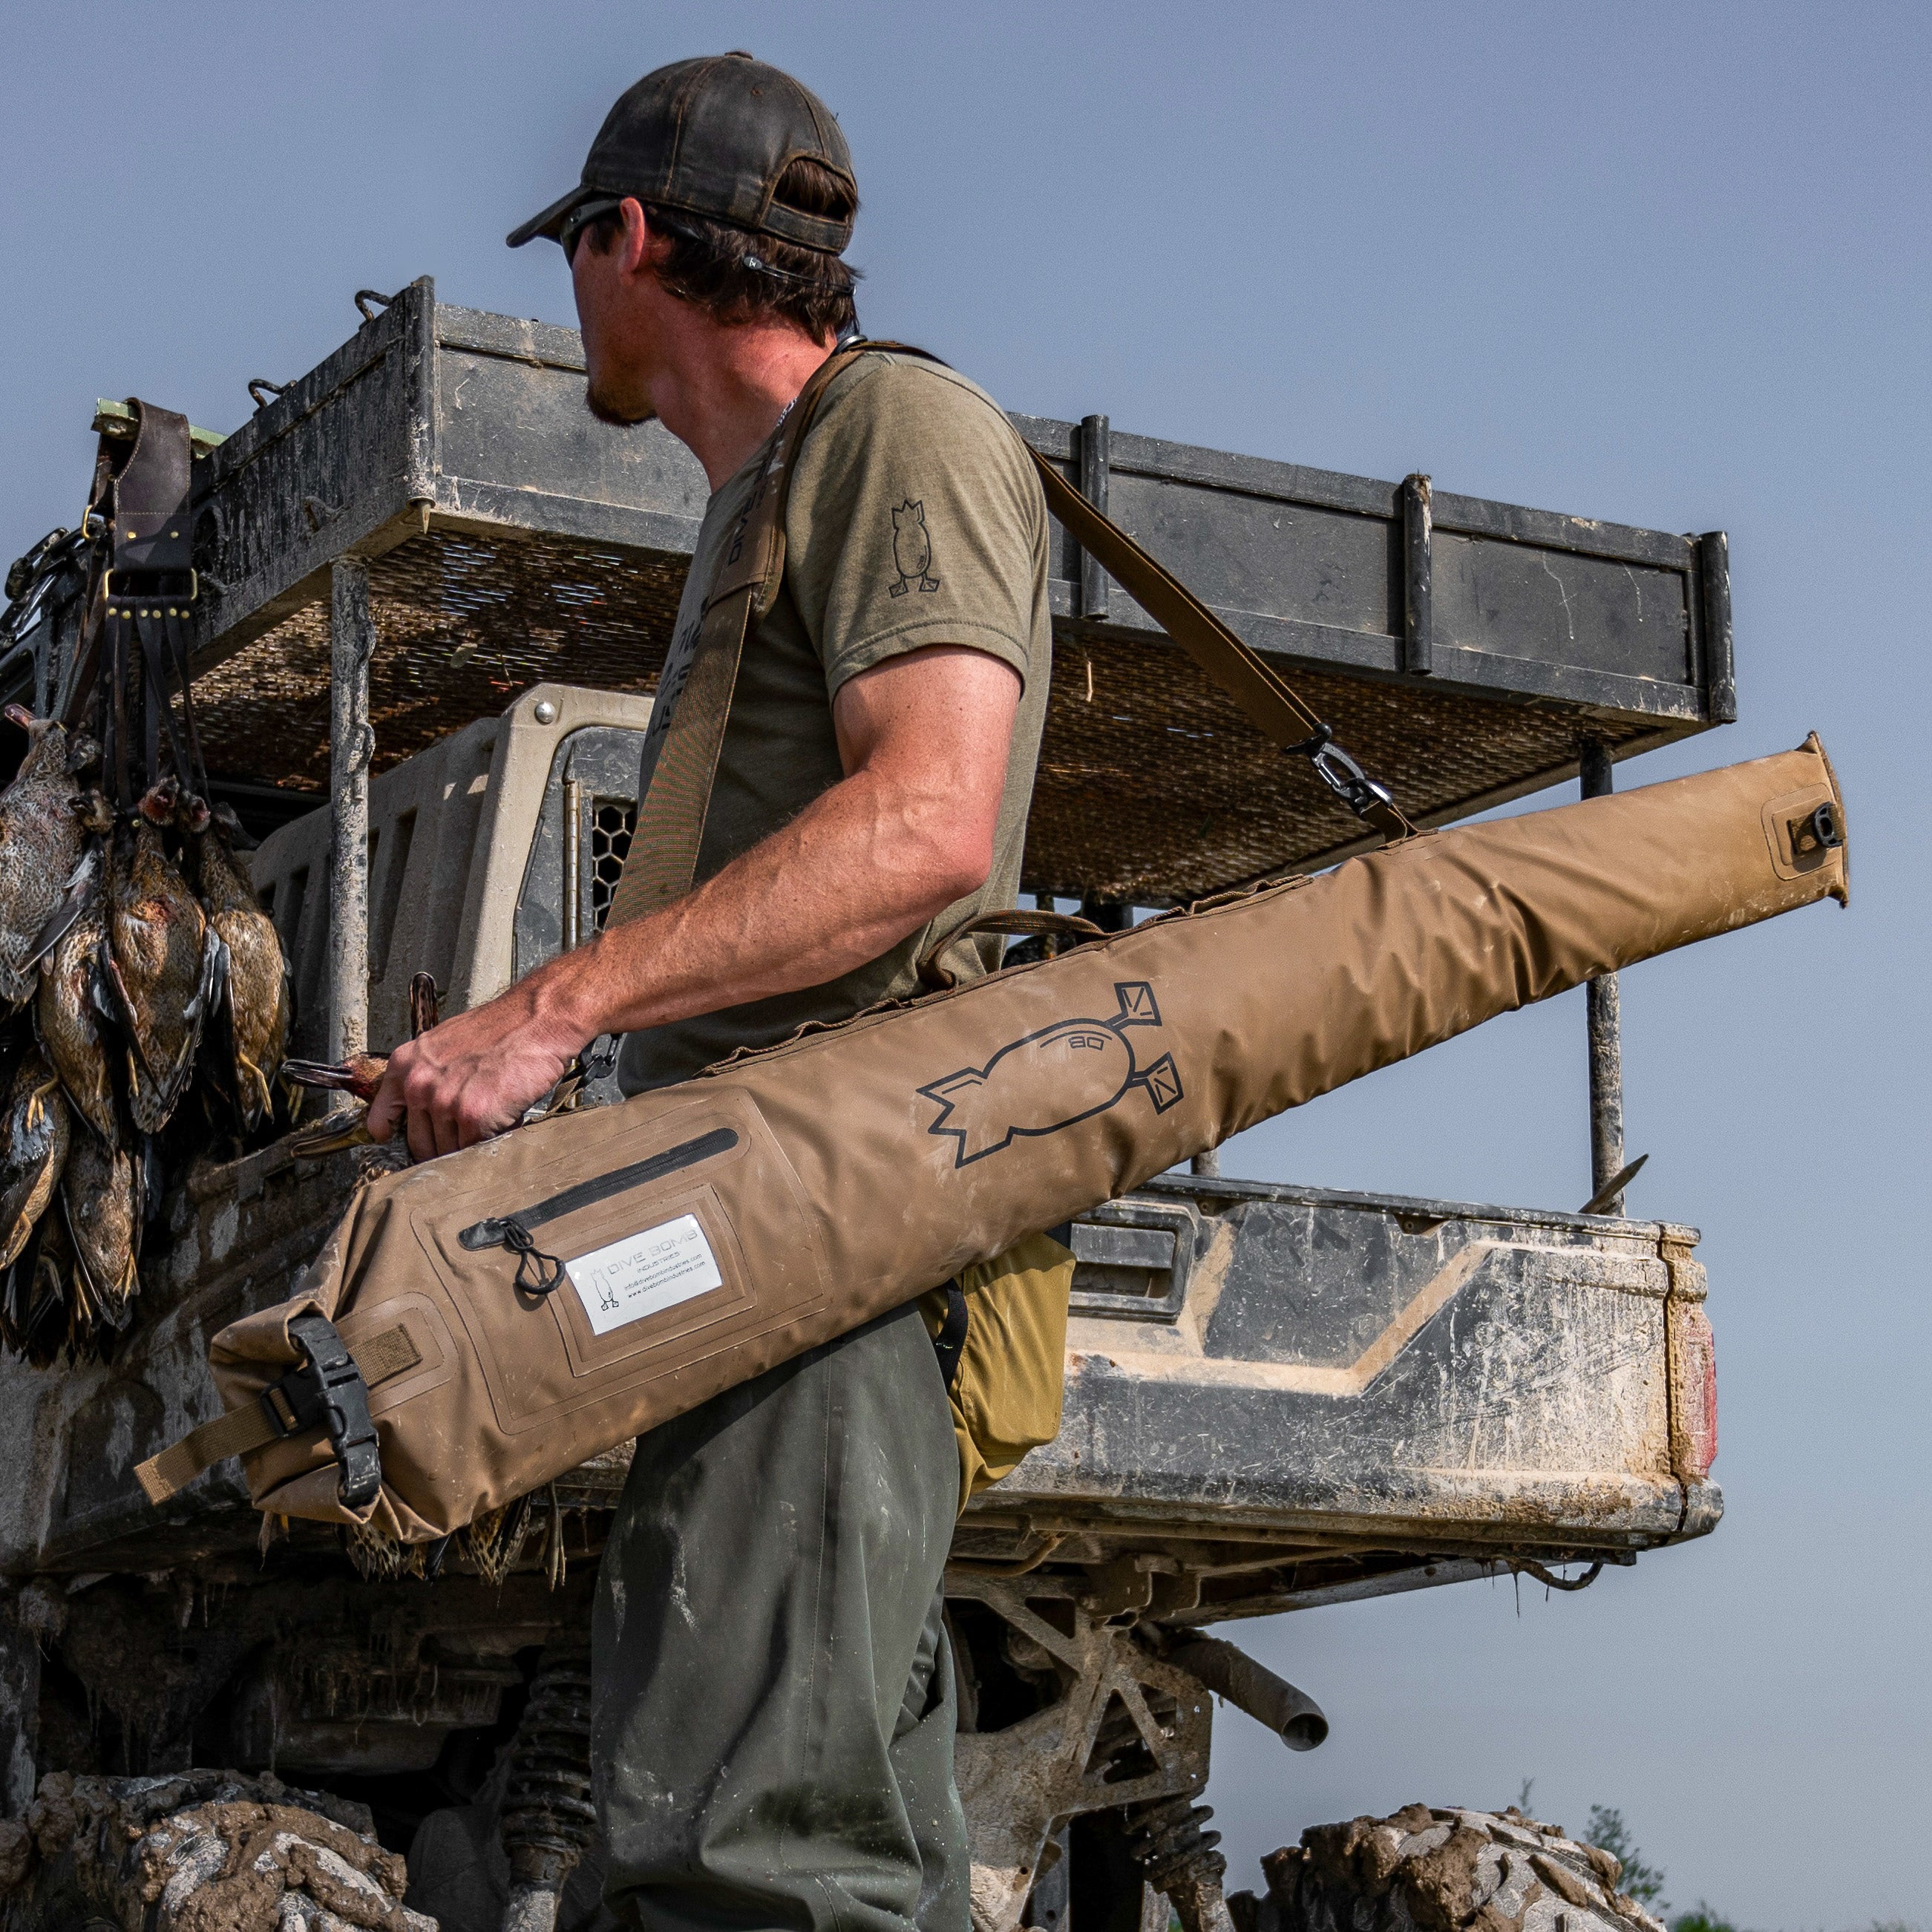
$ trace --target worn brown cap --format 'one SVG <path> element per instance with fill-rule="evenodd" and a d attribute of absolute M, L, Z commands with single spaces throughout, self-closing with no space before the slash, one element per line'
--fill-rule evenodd
<path fill-rule="evenodd" d="M 802 156 L 821 164 L 856 189 L 849 148 L 834 116 L 818 98 L 790 76 L 741 51 L 676 62 L 655 70 L 630 88 L 611 109 L 590 150 L 579 185 L 508 235 L 507 245 L 517 248 L 540 236 L 555 239 L 572 213 L 590 202 L 628 196 L 712 218 L 836 255 L 850 243 L 853 221 L 813 214 L 775 200 L 776 187 L 788 165 Z"/>

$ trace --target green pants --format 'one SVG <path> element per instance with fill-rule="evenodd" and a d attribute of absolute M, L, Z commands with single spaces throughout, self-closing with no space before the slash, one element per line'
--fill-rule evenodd
<path fill-rule="evenodd" d="M 608 1864 L 606 1900 L 619 1922 L 661 1931 L 967 1932 L 968 1852 L 952 1773 L 955 1692 L 939 1590 L 958 1502 L 958 1456 L 944 1384 L 923 1321 L 908 1306 L 773 1371 L 640 1438 L 603 1562 L 594 1622 L 595 1762 Z"/>

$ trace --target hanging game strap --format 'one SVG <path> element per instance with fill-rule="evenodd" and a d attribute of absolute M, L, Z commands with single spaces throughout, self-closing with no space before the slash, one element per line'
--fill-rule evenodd
<path fill-rule="evenodd" d="M 106 675 L 104 732 L 106 783 L 117 804 L 128 804 L 140 788 L 134 783 L 132 728 L 137 715 L 144 726 L 140 757 L 146 785 L 159 776 L 160 744 L 165 736 L 173 772 L 182 786 L 205 796 L 207 786 L 192 701 L 187 631 L 200 585 L 192 562 L 190 434 L 187 417 L 130 398 L 136 426 L 134 443 L 117 470 L 104 454 L 92 506 L 104 514 L 112 544 L 104 586 L 104 648 L 95 647 L 94 674 Z M 178 729 L 170 687 L 179 677 L 183 714 Z"/>

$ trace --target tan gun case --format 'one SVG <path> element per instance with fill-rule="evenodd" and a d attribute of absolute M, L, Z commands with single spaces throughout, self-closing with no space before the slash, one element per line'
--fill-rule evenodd
<path fill-rule="evenodd" d="M 144 1467 L 143 1484 L 158 1502 L 218 1456 L 241 1449 L 259 1508 L 322 1520 L 362 1520 L 404 1541 L 436 1538 L 716 1394 L 842 1333 L 1270 1116 L 1498 1015 L 1647 958 L 1847 890 L 1841 799 L 1816 739 L 1796 751 L 1612 796 L 1407 839 L 1335 868 L 1158 919 L 1063 955 L 797 1040 L 613 1108 L 562 1117 L 374 1182 L 360 1193 L 290 1302 L 242 1319 L 214 1338 L 211 1357 L 230 1414 Z M 328 1317 L 353 1360 L 315 1368 L 314 1316 Z M 355 1483 L 337 1449 L 360 1433 L 380 1448 L 380 1490 L 367 1443 Z"/>

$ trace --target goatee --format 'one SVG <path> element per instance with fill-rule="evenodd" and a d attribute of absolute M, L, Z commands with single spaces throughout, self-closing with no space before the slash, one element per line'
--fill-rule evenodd
<path fill-rule="evenodd" d="M 594 382 L 587 382 L 584 396 L 585 406 L 596 419 L 605 424 L 616 427 L 635 426 L 654 420 L 656 412 L 647 399 L 640 399 L 634 405 L 628 406 L 619 404 L 607 393 L 601 392 Z"/>

